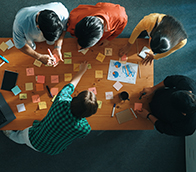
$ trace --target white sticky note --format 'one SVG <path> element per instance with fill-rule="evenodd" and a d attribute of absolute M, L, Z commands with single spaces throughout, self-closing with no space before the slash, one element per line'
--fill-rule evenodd
<path fill-rule="evenodd" d="M 105 92 L 105 94 L 106 100 L 113 99 L 113 92 Z"/>
<path fill-rule="evenodd" d="M 26 109 L 24 103 L 16 105 L 17 107 L 18 112 L 22 112 L 27 110 Z"/>
<path fill-rule="evenodd" d="M 144 52 L 148 52 L 149 54 L 150 50 L 150 49 L 145 46 L 144 46 L 140 53 L 139 54 L 140 57 L 144 59 L 146 57 L 146 53 Z"/>
<path fill-rule="evenodd" d="M 12 41 L 10 40 L 6 41 L 8 42 L 4 42 L 8 45 L 8 49 L 11 49 L 14 45 Z"/>
<path fill-rule="evenodd" d="M 123 86 L 118 80 L 113 86 L 118 92 Z"/>

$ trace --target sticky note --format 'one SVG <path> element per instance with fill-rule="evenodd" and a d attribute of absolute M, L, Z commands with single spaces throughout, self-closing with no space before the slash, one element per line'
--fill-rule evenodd
<path fill-rule="evenodd" d="M 121 61 L 127 61 L 127 56 L 125 54 L 121 57 Z"/>
<path fill-rule="evenodd" d="M 44 89 L 44 88 L 43 84 L 36 84 L 36 91 L 43 91 Z"/>
<path fill-rule="evenodd" d="M 67 73 L 65 74 L 64 75 L 64 81 L 71 81 L 72 77 L 72 74 L 71 73 Z"/>
<path fill-rule="evenodd" d="M 85 55 L 88 51 L 90 49 L 84 49 L 80 51 L 81 53 Z"/>
<path fill-rule="evenodd" d="M 45 109 L 47 109 L 47 105 L 45 101 L 41 101 L 43 102 L 38 102 L 39 108 L 40 110 Z"/>
<path fill-rule="evenodd" d="M 53 96 L 58 94 L 58 88 L 54 88 L 56 87 L 52 88 L 51 87 L 50 91 Z"/>
<path fill-rule="evenodd" d="M 14 45 L 12 41 L 13 40 L 9 40 L 5 43 L 8 45 L 8 50 L 12 48 Z"/>
<path fill-rule="evenodd" d="M 19 94 L 19 99 L 23 100 L 21 99 L 27 99 L 27 93 L 23 93 Z"/>
<path fill-rule="evenodd" d="M 38 75 L 37 78 L 37 83 L 43 83 L 41 84 L 45 83 L 45 76 L 41 75 Z"/>
<path fill-rule="evenodd" d="M 142 108 L 142 103 L 134 103 L 134 112 L 136 110 L 140 110 L 141 112 Z"/>
<path fill-rule="evenodd" d="M 57 75 L 51 75 L 51 83 L 59 83 L 59 76 Z"/>
<path fill-rule="evenodd" d="M 9 46 L 4 42 L 3 41 L 0 45 L 0 48 L 4 53 L 6 49 L 8 49 Z"/>
<path fill-rule="evenodd" d="M 68 57 L 72 57 L 72 53 L 70 52 L 64 52 L 64 56 L 65 58 Z"/>
<path fill-rule="evenodd" d="M 96 58 L 98 61 L 103 62 L 104 58 L 105 60 L 105 55 L 104 55 L 101 53 L 99 53 Z"/>
<path fill-rule="evenodd" d="M 112 48 L 105 48 L 105 56 L 112 56 Z"/>
<path fill-rule="evenodd" d="M 113 99 L 113 92 L 105 92 L 105 94 L 106 100 Z"/>
<path fill-rule="evenodd" d="M 79 71 L 80 67 L 80 64 L 76 63 L 78 64 L 74 63 L 76 64 L 73 64 L 73 71 Z"/>
<path fill-rule="evenodd" d="M 72 59 L 64 59 L 64 64 L 72 64 Z"/>
<path fill-rule="evenodd" d="M 96 70 L 95 73 L 95 78 L 103 78 L 103 71 L 101 70 Z"/>
<path fill-rule="evenodd" d="M 32 97 L 32 101 L 33 103 L 37 103 L 40 102 L 40 96 L 38 95 L 33 95 Z"/>
<path fill-rule="evenodd" d="M 29 76 L 33 76 L 34 74 L 34 68 L 26 68 L 26 75 Z"/>
<path fill-rule="evenodd" d="M 18 112 L 22 112 L 27 110 L 26 109 L 24 103 L 16 105 L 17 107 Z"/>
<path fill-rule="evenodd" d="M 54 102 L 55 99 L 57 95 L 54 95 L 54 96 L 51 101 Z"/>
<path fill-rule="evenodd" d="M 19 94 L 21 92 L 20 88 L 16 85 L 15 87 L 10 90 L 14 93 L 15 96 Z"/>
<path fill-rule="evenodd" d="M 42 62 L 36 59 L 33 64 L 38 67 L 41 67 L 42 63 Z"/>
<path fill-rule="evenodd" d="M 123 86 L 118 80 L 113 86 L 118 92 Z"/>
<path fill-rule="evenodd" d="M 25 83 L 25 90 L 28 91 L 33 90 L 33 83 Z"/>
<path fill-rule="evenodd" d="M 92 67 L 91 64 L 88 64 L 87 67 L 89 69 L 93 68 Z"/>
<path fill-rule="evenodd" d="M 98 100 L 97 101 L 99 110 L 100 108 L 101 110 L 102 105 L 102 101 Z"/>
<path fill-rule="evenodd" d="M 95 95 L 97 94 L 96 87 L 91 87 L 93 88 L 88 88 L 88 91 L 92 91 Z"/>

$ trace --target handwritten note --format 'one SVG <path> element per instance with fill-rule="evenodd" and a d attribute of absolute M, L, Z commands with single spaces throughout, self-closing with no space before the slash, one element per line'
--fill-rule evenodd
<path fill-rule="evenodd" d="M 36 84 L 36 91 L 43 91 L 44 89 L 44 88 L 43 84 Z"/>
<path fill-rule="evenodd" d="M 98 100 L 97 101 L 99 110 L 100 108 L 101 110 L 102 105 L 102 101 Z"/>
<path fill-rule="evenodd" d="M 10 90 L 14 93 L 15 96 L 19 94 L 21 92 L 20 88 L 16 85 L 15 87 Z"/>
<path fill-rule="evenodd" d="M 36 59 L 33 64 L 38 67 L 41 67 L 42 63 L 42 62 Z"/>
<path fill-rule="evenodd" d="M 104 58 L 105 60 L 105 55 L 104 55 L 101 53 L 99 53 L 96 58 L 98 61 L 103 62 Z"/>
<path fill-rule="evenodd" d="M 45 83 L 45 76 L 41 75 L 38 75 L 37 78 L 37 83 Z"/>
<path fill-rule="evenodd" d="M 74 71 L 79 71 L 80 67 L 80 64 L 76 63 L 74 63 L 73 66 Z"/>
<path fill-rule="evenodd" d="M 38 95 L 33 95 L 32 97 L 32 101 L 33 103 L 37 103 L 40 102 L 40 96 Z"/>
<path fill-rule="evenodd" d="M 96 96 L 97 92 L 96 87 L 91 87 L 93 88 L 88 88 L 88 91 L 92 91 Z"/>
<path fill-rule="evenodd" d="M 54 88 L 56 87 L 52 88 L 51 87 L 51 91 L 50 89 L 52 96 L 53 94 L 53 96 L 58 94 L 58 88 Z"/>
<path fill-rule="evenodd" d="M 59 83 L 59 76 L 57 75 L 51 75 L 51 83 Z"/>
<path fill-rule="evenodd" d="M 64 52 L 64 56 L 65 58 L 70 57 L 72 57 L 72 53 L 70 52 Z"/>
<path fill-rule="evenodd" d="M 112 48 L 105 48 L 105 56 L 112 56 Z"/>
<path fill-rule="evenodd" d="M 25 90 L 28 91 L 33 90 L 33 83 L 25 83 Z"/>
<path fill-rule="evenodd" d="M 72 77 L 72 74 L 71 73 L 67 73 L 65 74 L 64 75 L 64 81 L 71 81 Z"/>
<path fill-rule="evenodd" d="M 101 70 L 96 70 L 95 73 L 95 78 L 103 78 L 103 71 Z"/>
<path fill-rule="evenodd" d="M 26 68 L 26 75 L 29 76 L 33 76 L 34 74 L 34 68 Z"/>
<path fill-rule="evenodd" d="M 72 64 L 72 59 L 64 59 L 64 64 Z"/>
<path fill-rule="evenodd" d="M 45 109 L 47 109 L 47 105 L 45 101 L 41 101 L 43 102 L 38 102 L 39 108 L 40 110 Z"/>
<path fill-rule="evenodd" d="M 19 94 L 19 99 L 23 100 L 21 99 L 27 99 L 27 93 L 23 93 Z"/>
<path fill-rule="evenodd" d="M 113 92 L 105 92 L 105 94 L 106 100 L 113 99 Z"/>

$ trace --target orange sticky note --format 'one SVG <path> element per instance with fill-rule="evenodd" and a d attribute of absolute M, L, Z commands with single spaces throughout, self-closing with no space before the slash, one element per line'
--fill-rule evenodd
<path fill-rule="evenodd" d="M 91 87 L 93 88 L 88 88 L 88 91 L 92 91 L 95 95 L 97 94 L 96 87 Z"/>
<path fill-rule="evenodd" d="M 44 88 L 43 84 L 36 84 L 36 91 L 43 91 L 44 89 Z"/>
<path fill-rule="evenodd" d="M 51 83 L 59 83 L 59 76 L 57 75 L 51 75 Z"/>
<path fill-rule="evenodd" d="M 96 58 L 98 61 L 103 62 L 104 58 L 105 60 L 105 55 L 104 55 L 101 53 L 99 53 Z"/>
<path fill-rule="evenodd" d="M 26 68 L 26 75 L 29 76 L 33 76 L 34 74 L 34 68 Z"/>
<path fill-rule="evenodd" d="M 37 78 L 37 83 L 45 83 L 45 76 L 41 75 L 38 75 Z"/>
<path fill-rule="evenodd" d="M 50 89 L 52 96 L 53 94 L 53 96 L 58 94 L 58 88 L 51 88 L 51 91 Z"/>
<path fill-rule="evenodd" d="M 33 83 L 25 83 L 25 89 L 26 91 L 33 90 Z"/>
<path fill-rule="evenodd" d="M 142 108 L 142 103 L 135 103 L 134 106 L 134 112 L 136 110 L 140 110 L 141 112 Z"/>
<path fill-rule="evenodd" d="M 96 70 L 95 73 L 95 78 L 103 78 L 103 71 L 101 70 Z"/>
<path fill-rule="evenodd" d="M 72 74 L 71 73 L 67 73 L 65 74 L 64 75 L 64 81 L 71 81 L 72 77 Z"/>
<path fill-rule="evenodd" d="M 80 64 L 76 63 L 78 64 L 74 63 L 76 64 L 73 64 L 73 70 L 75 71 L 79 71 L 80 67 Z"/>
<path fill-rule="evenodd" d="M 45 109 L 47 109 L 47 105 L 45 101 L 41 102 L 38 102 L 39 108 L 40 110 Z"/>
<path fill-rule="evenodd" d="M 32 97 L 32 101 L 33 103 L 37 103 L 40 102 L 40 98 L 39 95 L 33 95 Z"/>

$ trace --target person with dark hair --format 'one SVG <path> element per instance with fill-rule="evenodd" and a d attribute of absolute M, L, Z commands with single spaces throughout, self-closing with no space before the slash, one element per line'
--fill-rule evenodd
<path fill-rule="evenodd" d="M 145 16 L 137 25 L 134 29 L 129 39 L 127 44 L 119 50 L 119 56 L 123 56 L 125 54 L 127 55 L 131 49 L 132 45 L 136 40 L 138 38 L 145 37 L 149 37 L 150 47 L 152 51 L 153 52 L 145 53 L 147 54 L 146 58 L 142 60 L 142 64 L 148 65 L 146 64 L 150 63 L 151 64 L 154 59 L 158 60 L 159 59 L 167 56 L 179 49 L 183 47 L 187 42 L 187 35 L 181 23 L 178 21 L 173 17 L 169 15 L 162 14 L 156 13 L 152 13 L 152 14 Z"/>
<path fill-rule="evenodd" d="M 62 57 L 61 48 L 66 31 L 67 23 L 69 16 L 68 11 L 62 3 L 58 2 L 52 2 L 54 3 L 43 4 L 45 5 L 34 6 L 22 8 L 17 14 L 14 21 L 13 28 L 13 40 L 17 49 L 21 50 L 24 53 L 36 59 L 41 61 L 43 63 L 48 65 L 52 65 L 57 66 L 56 59 L 48 54 L 42 54 L 35 51 L 36 47 L 35 42 L 41 42 L 46 41 L 47 44 L 51 45 L 55 44 L 54 49 L 52 53 L 56 55 L 62 61 L 63 61 Z"/>
<path fill-rule="evenodd" d="M 73 9 L 70 13 L 70 18 L 69 18 L 67 31 L 71 33 L 71 35 L 76 37 L 77 39 L 78 45 L 78 49 L 80 50 L 92 47 L 93 46 L 98 43 L 98 45 L 103 46 L 107 45 L 107 44 L 121 33 L 125 27 L 127 23 L 128 18 L 125 11 L 125 8 L 117 4 L 99 2 L 95 5 L 79 5 L 77 8 Z"/>
<path fill-rule="evenodd" d="M 86 72 L 88 63 L 84 61 L 80 66 L 80 70 L 73 78 L 69 84 L 65 85 L 61 91 L 58 94 L 55 99 L 46 116 L 43 120 L 39 121 L 35 120 L 32 126 L 24 130 L 20 130 L 16 131 L 8 130 L 3 131 L 5 135 L 15 142 L 21 144 L 25 144 L 37 151 L 49 154 L 54 155 L 58 154 L 64 151 L 67 147 L 67 146 L 71 144 L 74 139 L 79 138 L 83 138 L 88 135 L 91 130 L 90 126 L 85 118 L 90 116 L 96 113 L 98 106 L 97 100 L 95 95 L 93 92 L 85 91 L 80 92 L 77 96 L 72 99 L 71 95 L 79 82 L 81 78 L 84 74 Z"/>
<path fill-rule="evenodd" d="M 185 76 L 179 75 L 173 75 L 167 77 L 161 82 L 153 87 L 148 88 L 144 88 L 140 93 L 143 98 L 147 98 L 150 94 L 152 96 L 152 100 L 149 104 L 150 112 L 143 107 L 141 111 L 136 109 L 136 113 L 140 116 L 148 119 L 153 123 L 155 127 L 160 133 L 164 133 L 168 135 L 179 136 L 187 136 L 193 134 L 196 128 L 196 82 L 190 78 Z"/>

